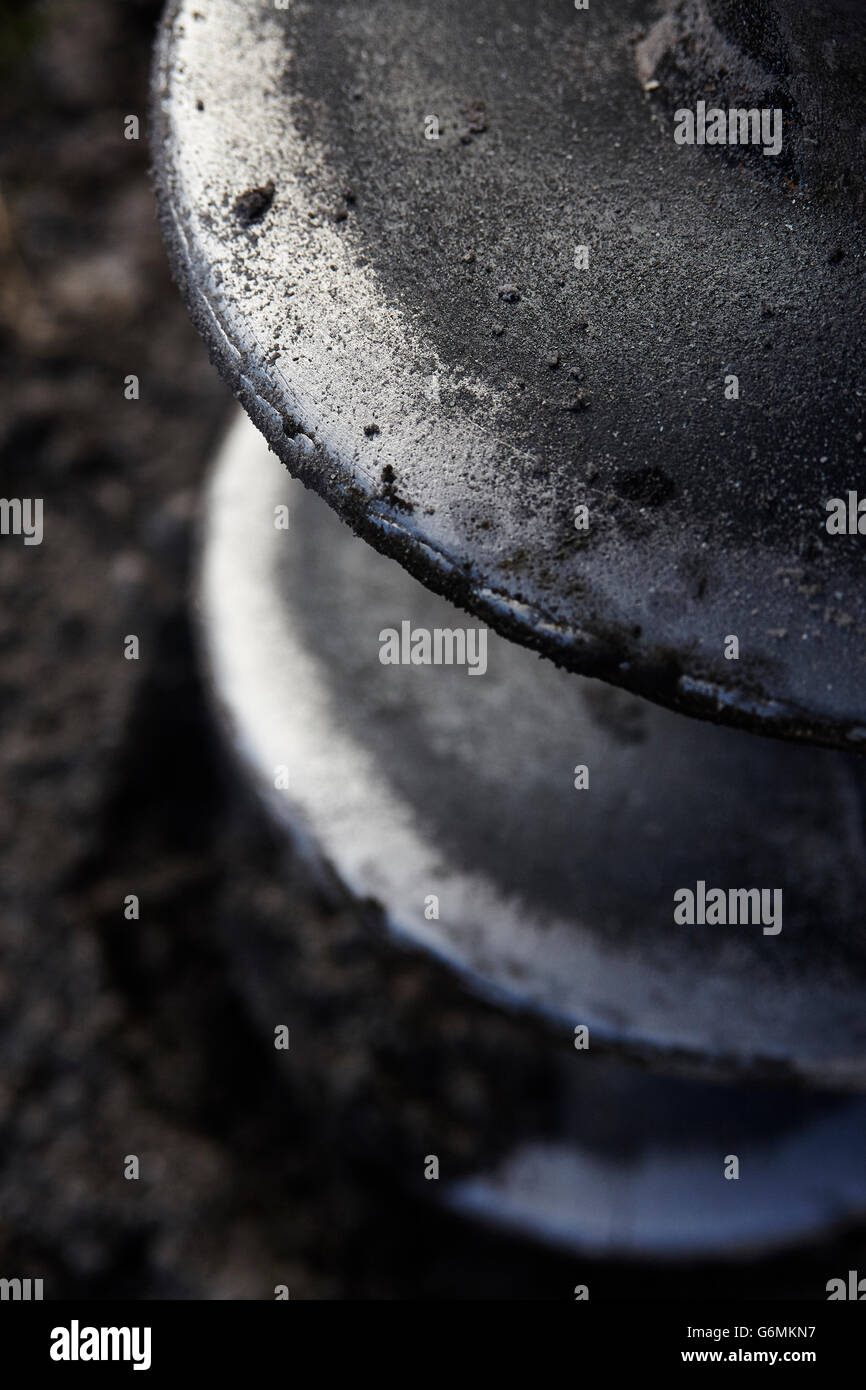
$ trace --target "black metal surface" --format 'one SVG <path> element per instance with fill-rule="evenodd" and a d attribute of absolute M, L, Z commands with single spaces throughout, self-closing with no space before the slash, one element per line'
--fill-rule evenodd
<path fill-rule="evenodd" d="M 170 4 L 164 23 L 154 84 L 156 180 L 174 269 L 214 357 L 279 455 L 369 541 L 502 632 L 581 672 L 600 676 L 679 710 L 776 734 L 857 748 L 866 736 L 863 665 L 866 614 L 860 536 L 828 536 L 825 503 L 856 488 L 863 460 L 863 246 L 848 169 L 810 156 L 812 138 L 834 140 L 860 17 L 827 3 L 772 56 L 788 133 L 782 162 L 675 145 L 669 112 L 679 93 L 644 89 L 649 49 L 689 97 L 689 76 L 652 33 L 657 7 L 635 0 L 577 11 L 562 3 L 297 5 L 284 12 L 228 0 Z M 764 5 L 751 44 L 791 19 L 791 6 Z M 828 102 L 815 104 L 791 67 L 801 42 L 803 71 L 827 84 Z M 730 39 L 740 36 L 731 6 L 713 8 Z M 574 530 L 574 505 L 590 506 L 589 532 Z M 590 270 L 574 269 L 575 245 L 590 247 Z M 740 399 L 725 400 L 725 378 L 739 376 Z M 727 636 L 739 638 L 739 661 L 724 658 Z M 440 119 L 440 139 L 424 138 L 429 114 Z"/>
<path fill-rule="evenodd" d="M 798 748 L 681 718 L 602 684 L 558 671 L 531 653 L 490 633 L 483 675 L 458 666 L 382 666 L 380 632 L 403 623 L 430 632 L 459 625 L 460 614 L 347 532 L 321 503 L 285 475 L 249 422 L 241 418 L 225 443 L 209 494 L 200 611 L 218 697 L 228 716 L 230 737 L 274 812 L 307 844 L 311 860 L 328 863 L 358 900 L 376 901 L 398 943 L 447 962 L 475 991 L 553 1022 L 568 1035 L 576 1024 L 589 1024 L 595 1041 L 669 1068 L 861 1089 L 866 1081 L 863 815 L 866 769 L 860 758 L 833 750 Z M 684 925 L 674 919 L 674 893 L 701 880 L 713 885 L 777 887 L 782 895 L 778 932 L 758 924 Z M 284 504 L 292 517 L 289 531 L 274 528 L 275 509 Z M 589 789 L 574 789 L 577 764 L 588 767 Z M 425 912 L 429 893 L 437 894 L 438 918 Z"/>
<path fill-rule="evenodd" d="M 406 618 L 418 629 L 455 625 L 457 612 L 346 531 L 324 505 L 287 477 L 249 421 L 240 415 L 220 452 L 208 493 L 199 611 L 215 695 L 239 763 L 332 902 L 347 910 L 341 953 L 350 965 L 334 979 L 318 968 L 315 989 L 300 1003 L 297 980 L 332 946 L 287 920 L 284 928 L 235 927 L 225 936 L 240 987 L 265 1029 L 290 1010 L 296 1037 L 291 1068 L 341 1135 L 406 1184 L 462 1212 L 584 1254 L 635 1259 L 735 1258 L 777 1248 L 863 1214 L 864 1098 L 805 1089 L 801 1083 L 859 1090 L 866 1077 L 862 932 L 862 760 L 835 751 L 795 748 L 678 718 L 630 695 L 554 668 L 491 634 L 483 675 L 452 667 L 381 666 L 379 631 Z M 673 887 L 705 874 L 712 882 L 784 884 L 783 929 L 767 938 L 759 926 L 689 927 L 672 922 Z M 744 1166 L 736 1197 L 721 1176 L 723 1155 L 734 1152 Z M 441 1164 L 440 1183 L 423 1183 L 420 1156 L 433 1153 Z M 575 760 L 591 768 L 589 791 L 571 785 Z M 288 508 L 289 530 L 271 524 L 277 508 Z M 586 1047 L 574 1047 L 574 1025 L 587 1026 Z"/>

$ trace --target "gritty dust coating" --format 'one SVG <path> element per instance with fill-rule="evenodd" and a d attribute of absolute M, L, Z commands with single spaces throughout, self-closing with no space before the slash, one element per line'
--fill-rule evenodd
<path fill-rule="evenodd" d="M 215 358 L 275 451 L 358 531 L 440 592 L 563 665 L 608 679 L 680 710 L 775 733 L 856 747 L 862 740 L 866 603 L 859 577 L 858 538 L 827 538 L 824 501 L 855 486 L 863 455 L 862 238 L 843 217 L 783 179 L 675 146 L 663 105 L 644 92 L 634 51 L 658 11 L 639 1 L 574 13 L 555 3 L 320 6 L 271 11 L 229 0 L 170 5 L 162 30 L 154 88 L 156 182 L 175 271 Z M 251 223 L 244 202 L 274 183 L 273 200 Z M 590 505 L 590 533 L 573 530 L 574 502 Z M 723 660 L 726 634 L 739 636 L 741 661 Z M 740 376 L 741 400 L 724 400 L 724 377 Z M 575 245 L 590 246 L 590 271 L 574 269 Z M 440 119 L 440 140 L 424 140 L 426 116 Z"/>

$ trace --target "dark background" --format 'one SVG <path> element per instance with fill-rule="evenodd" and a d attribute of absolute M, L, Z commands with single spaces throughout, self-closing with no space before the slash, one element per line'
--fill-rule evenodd
<path fill-rule="evenodd" d="M 305 887 L 288 846 L 280 845 L 240 784 L 213 726 L 196 655 L 191 594 L 200 483 L 232 403 L 192 328 L 168 275 L 148 179 L 147 77 L 158 4 L 145 0 L 55 0 L 30 4 L 0 2 L 0 341 L 3 381 L 0 488 L 4 496 L 45 498 L 45 539 L 39 547 L 0 537 L 0 855 L 0 1277 L 44 1277 L 46 1298 L 272 1298 L 274 1284 L 289 1284 L 292 1298 L 569 1298 L 576 1282 L 589 1283 L 592 1297 L 822 1297 L 825 1279 L 865 1265 L 857 1237 L 766 1263 L 686 1270 L 613 1267 L 549 1253 L 458 1222 L 396 1187 L 289 1079 L 269 1036 L 249 1011 L 226 942 L 255 922 L 340 937 L 340 916 Z M 125 921 L 122 900 L 131 892 L 141 896 L 141 921 Z M 123 140 L 123 117 L 141 116 L 141 142 Z M 124 1181 L 123 1159 L 140 1155 L 141 1181 Z M 141 377 L 141 400 L 123 399 L 127 373 Z M 122 658 L 127 633 L 140 636 L 140 661 Z"/>

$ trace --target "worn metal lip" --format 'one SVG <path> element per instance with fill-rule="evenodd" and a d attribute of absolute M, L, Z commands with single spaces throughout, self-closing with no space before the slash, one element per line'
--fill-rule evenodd
<path fill-rule="evenodd" d="M 436 801 L 448 784 L 412 743 L 391 747 L 387 714 L 398 693 L 395 685 L 361 676 L 371 655 L 353 639 L 346 669 L 334 664 L 331 642 L 381 618 L 384 602 L 399 611 L 439 612 L 450 626 L 449 607 L 351 539 L 315 500 L 279 471 L 250 422 L 239 415 L 211 475 L 200 565 L 198 613 L 206 665 L 230 743 L 275 820 L 289 828 L 322 883 L 381 908 L 381 923 L 399 946 L 431 955 L 457 973 L 476 994 L 557 1032 L 588 1022 L 597 1045 L 674 1075 L 794 1082 L 856 1092 L 866 1085 L 861 1001 L 862 954 L 851 896 L 862 877 L 861 761 L 830 751 L 780 748 L 778 744 L 672 717 L 648 703 L 613 715 L 643 718 L 647 741 L 619 748 L 619 735 L 587 721 L 582 682 L 535 663 L 530 653 L 502 644 L 496 658 L 515 670 L 503 735 L 522 748 L 537 699 L 550 716 L 532 760 L 520 753 L 534 792 L 520 791 L 520 817 L 546 827 L 566 806 L 544 793 L 552 746 L 559 767 L 572 734 L 590 761 L 607 767 L 588 820 L 556 836 L 555 865 L 537 864 L 539 842 L 496 850 L 480 865 L 473 856 L 500 820 L 511 826 L 516 809 L 494 794 L 495 815 L 463 854 L 478 808 L 477 776 L 465 777 L 457 801 L 455 843 L 417 821 L 419 804 L 393 780 L 414 767 Z M 674 938 L 659 905 L 678 870 L 660 863 L 654 843 L 669 844 L 673 861 L 687 832 L 685 883 L 703 875 L 722 839 L 737 839 L 759 881 L 761 865 L 786 892 L 786 932 L 765 948 L 754 928 L 720 929 L 715 936 Z M 419 718 L 442 718 L 461 735 L 448 755 L 456 774 L 475 748 L 466 718 L 493 727 L 460 696 L 451 714 L 435 700 Z M 627 897 L 587 910 L 572 881 L 576 872 L 588 904 L 595 880 L 618 882 L 623 854 L 633 862 Z M 698 829 L 697 767 L 711 780 L 713 801 L 734 800 L 718 821 Z M 453 905 L 447 923 L 425 922 L 418 903 L 422 884 L 434 883 Z M 289 501 L 295 521 L 294 550 L 280 550 L 269 522 L 275 504 Z M 769 797 L 778 810 L 766 849 L 749 850 L 748 828 Z M 633 774 L 655 791 L 628 810 Z M 271 771 L 285 759 L 291 790 L 275 791 Z M 528 896 L 522 900 L 502 877 L 510 862 Z M 353 690 L 364 732 L 354 727 L 346 700 Z M 802 785 L 822 803 L 821 815 L 806 809 Z M 375 763 L 383 747 L 390 748 L 390 767 Z"/>
<path fill-rule="evenodd" d="M 363 244 L 316 221 L 303 224 L 304 257 L 292 259 L 301 220 L 317 202 L 331 198 L 342 167 L 297 130 L 290 113 L 304 109 L 304 93 L 283 101 L 282 25 L 296 22 L 295 12 L 256 14 L 232 0 L 212 0 L 205 6 L 174 0 L 162 20 L 153 79 L 152 119 L 156 193 L 174 274 L 219 369 L 282 461 L 376 549 L 395 558 L 427 586 L 485 620 L 492 628 L 574 671 L 602 678 L 680 712 L 780 737 L 861 751 L 866 737 L 860 636 L 866 631 L 866 598 L 847 551 L 844 580 L 825 556 L 799 566 L 804 589 L 844 584 L 846 613 L 828 597 L 820 620 L 781 571 L 798 568 L 799 556 L 779 545 L 731 546 L 732 530 L 709 555 L 714 607 L 695 594 L 676 569 L 694 550 L 648 507 L 630 520 L 650 529 L 652 545 L 617 551 L 618 538 L 598 562 L 573 557 L 562 511 L 546 510 L 532 476 L 540 469 L 562 499 L 563 474 L 550 452 L 526 450 L 501 422 L 508 410 L 499 384 L 442 362 L 423 321 L 406 349 L 411 367 L 396 381 L 383 340 L 408 331 L 407 304 L 363 266 Z M 730 173 L 719 165 L 692 164 L 678 179 L 692 180 L 727 211 L 753 200 L 764 214 L 782 217 L 784 200 L 759 183 L 731 187 Z M 313 343 L 289 378 L 289 354 L 273 338 L 273 297 L 285 294 L 289 272 L 303 282 L 297 345 Z M 256 187 L 277 162 L 278 193 L 261 226 L 238 233 L 230 191 Z M 858 266 L 863 247 L 854 230 L 818 207 L 790 213 L 817 245 L 831 233 L 848 247 L 849 266 Z M 445 411 L 422 399 L 430 379 L 418 370 L 422 360 L 436 363 L 437 389 L 461 390 L 470 404 Z M 394 389 L 379 409 L 379 435 L 364 439 L 361 423 L 371 415 L 365 381 L 377 374 Z M 527 560 L 510 561 L 503 548 L 520 555 L 520 476 L 531 493 Z M 479 531 L 473 488 L 495 512 L 492 550 Z M 726 632 L 740 632 L 745 653 L 735 672 L 719 653 Z M 848 417 L 834 439 L 851 472 L 863 452 L 848 439 Z M 584 34 L 589 54 L 605 49 L 609 19 Z M 316 324 L 334 288 L 341 308 L 315 340 Z M 792 354 L 802 327 L 799 308 L 781 334 Z M 289 169 L 307 163 L 310 187 L 288 189 Z M 650 125 L 638 133 L 648 156 L 665 157 Z M 376 5 L 365 20 L 378 40 L 389 5 Z M 835 306 L 849 304 L 843 339 L 857 326 L 853 303 L 833 287 Z M 213 64 L 221 34 L 239 85 L 225 63 Z M 624 84 L 622 57 L 612 76 L 607 58 L 604 82 Z M 733 603 L 724 596 L 739 580 L 744 598 Z M 555 556 L 564 557 L 554 579 L 543 579 Z M 760 626 L 771 621 L 783 637 L 768 637 Z M 398 484 L 382 482 L 381 470 L 389 466 Z M 648 7 L 630 3 L 631 19 Z M 642 99 L 636 86 L 627 111 Z"/>

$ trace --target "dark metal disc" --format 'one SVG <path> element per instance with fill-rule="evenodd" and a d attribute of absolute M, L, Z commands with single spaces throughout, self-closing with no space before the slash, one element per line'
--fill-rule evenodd
<path fill-rule="evenodd" d="M 672 1067 L 682 1064 L 721 1076 L 744 1075 L 856 1088 L 866 1083 L 866 866 L 863 819 L 866 765 L 851 753 L 796 747 L 685 719 L 610 687 L 566 673 L 490 632 L 485 672 L 472 676 L 465 665 L 382 665 L 382 632 L 455 628 L 462 615 L 344 529 L 324 505 L 285 474 L 250 423 L 240 416 L 213 476 L 202 579 L 201 611 L 215 684 L 237 747 L 271 806 L 307 844 L 311 859 L 329 864 L 358 900 L 376 899 L 396 940 L 444 960 L 480 993 L 565 1027 L 588 1024 L 596 1040 Z M 700 881 L 711 887 L 780 889 L 783 913 L 777 935 L 757 924 L 677 925 L 673 894 Z M 589 790 L 575 789 L 576 766 L 588 767 Z M 288 506 L 289 530 L 274 525 L 280 506 Z M 438 917 L 429 916 L 428 895 L 436 897 Z"/>
<path fill-rule="evenodd" d="M 181 0 L 168 6 L 155 67 L 154 150 L 162 214 L 175 271 L 216 360 L 281 458 L 363 535 L 431 586 L 508 635 L 578 671 L 599 676 L 686 712 L 783 735 L 857 747 L 866 737 L 864 537 L 826 534 L 826 501 L 858 487 L 863 465 L 863 238 L 844 207 L 813 198 L 770 160 L 675 145 L 662 91 L 645 92 L 636 49 L 658 12 L 647 0 L 625 0 L 577 11 L 563 0 L 292 5 L 286 11 L 238 0 Z M 575 530 L 574 507 L 589 506 L 589 531 Z M 589 247 L 589 270 L 574 267 L 578 246 Z M 740 399 L 726 399 L 726 378 L 738 377 Z M 739 638 L 739 660 L 724 656 L 730 635 Z M 832 45 L 832 14 L 820 33 Z"/>

